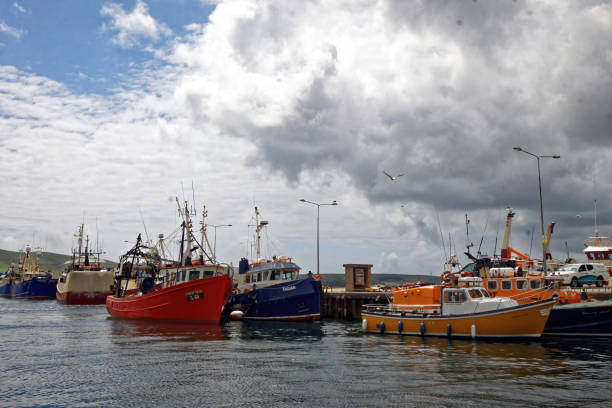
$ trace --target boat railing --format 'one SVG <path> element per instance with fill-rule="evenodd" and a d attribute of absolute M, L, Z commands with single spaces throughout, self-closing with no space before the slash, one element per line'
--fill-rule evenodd
<path fill-rule="evenodd" d="M 415 305 L 398 307 L 398 305 L 386 304 L 366 304 L 362 306 L 362 313 L 371 313 L 389 316 L 399 316 L 404 317 L 415 316 L 420 317 L 441 315 L 440 307 L 432 308 L 425 308 L 421 306 L 434 306 L 432 305 Z"/>

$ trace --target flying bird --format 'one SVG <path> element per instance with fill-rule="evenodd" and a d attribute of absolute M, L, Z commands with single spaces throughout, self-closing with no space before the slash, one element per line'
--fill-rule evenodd
<path fill-rule="evenodd" d="M 389 174 L 385 171 L 382 172 L 386 175 L 386 176 L 390 178 L 391 181 L 395 181 L 396 180 L 400 177 L 404 175 L 403 173 L 401 174 L 396 175 L 398 176 L 393 176 Z"/>

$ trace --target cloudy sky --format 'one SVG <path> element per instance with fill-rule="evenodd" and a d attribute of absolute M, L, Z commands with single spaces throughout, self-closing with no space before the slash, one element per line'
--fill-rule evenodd
<path fill-rule="evenodd" d="M 545 223 L 557 221 L 551 245 L 553 257 L 565 259 L 567 245 L 573 256 L 582 259 L 585 240 L 593 234 L 595 199 L 601 234 L 612 235 L 612 1 L 459 0 L 455 1 L 204 1 L 192 0 L 60 1 L 54 2 L 11 0 L 0 3 L 0 248 L 15 250 L 29 243 L 54 252 L 69 253 L 77 226 L 85 219 L 90 237 L 99 241 L 109 259 L 116 259 L 145 227 L 152 239 L 159 233 L 171 234 L 178 225 L 175 196 L 208 205 L 210 224 L 233 224 L 216 230 L 218 258 L 236 264 L 241 256 L 251 256 L 249 246 L 253 208 L 256 204 L 268 223 L 263 255 L 288 254 L 307 271 L 316 269 L 316 207 L 298 200 L 340 204 L 321 207 L 321 272 L 342 272 L 342 263 L 374 263 L 374 272 L 439 274 L 444 256 L 439 232 L 462 253 L 466 244 L 465 213 L 470 214 L 470 240 L 490 255 L 503 234 L 506 205 L 516 210 L 511 246 L 534 255 L 540 251 L 537 159 L 511 149 L 516 146 L 539 155 L 561 155 L 560 159 L 541 159 Z M 406 175 L 392 182 L 383 172 Z"/>

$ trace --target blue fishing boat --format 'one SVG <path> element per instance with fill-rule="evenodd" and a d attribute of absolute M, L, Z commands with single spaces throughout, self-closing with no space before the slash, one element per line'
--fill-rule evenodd
<path fill-rule="evenodd" d="M 14 266 L 13 264 L 4 272 L 0 276 L 0 297 L 11 297 L 13 282 L 15 278 Z"/>
<path fill-rule="evenodd" d="M 321 282 L 309 276 L 301 280 L 299 276 L 300 267 L 287 257 L 275 257 L 271 260 L 260 259 L 260 232 L 269 222 L 259 220 L 259 212 L 255 207 L 257 261 L 251 264 L 244 257 L 239 264 L 239 273 L 234 275 L 234 290 L 227 303 L 224 312 L 225 318 L 238 319 L 297 321 L 306 320 L 319 320 L 321 316 L 321 305 L 322 295 Z"/>
<path fill-rule="evenodd" d="M 37 253 L 35 257 L 32 254 L 32 249 L 27 245 L 25 249 L 20 255 L 20 261 L 11 284 L 11 297 L 21 299 L 55 299 L 56 293 L 57 279 L 53 279 L 51 273 L 41 271 L 39 264 L 40 252 Z"/>

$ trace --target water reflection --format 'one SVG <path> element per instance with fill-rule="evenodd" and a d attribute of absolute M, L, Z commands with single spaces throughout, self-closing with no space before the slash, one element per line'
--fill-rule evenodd
<path fill-rule="evenodd" d="M 320 341 L 323 337 L 322 323 L 318 322 L 286 322 L 264 321 L 252 321 L 247 320 L 243 321 L 237 321 L 225 323 L 242 339 L 247 340 L 270 340 L 275 341 L 279 340 L 289 342 Z"/>
<path fill-rule="evenodd" d="M 207 341 L 224 340 L 229 338 L 227 331 L 220 324 L 208 323 L 183 322 L 129 319 L 116 319 L 109 317 L 108 320 L 111 324 L 111 331 L 113 336 L 142 338 L 152 342 L 166 341 L 179 342 Z"/>

